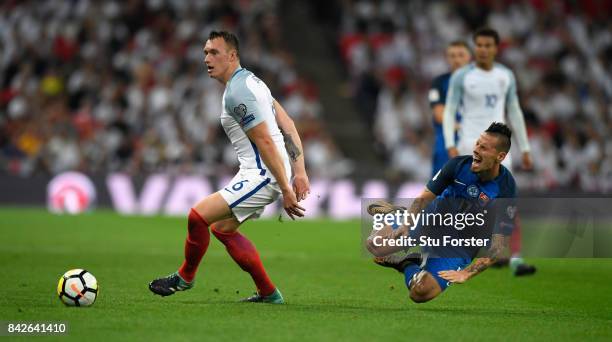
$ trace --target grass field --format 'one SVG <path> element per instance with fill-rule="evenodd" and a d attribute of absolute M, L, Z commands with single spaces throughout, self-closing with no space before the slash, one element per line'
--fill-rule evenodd
<path fill-rule="evenodd" d="M 62 320 L 70 323 L 69 338 L 85 340 L 281 340 L 365 340 L 369 341 L 458 340 L 612 340 L 612 260 L 574 259 L 531 260 L 540 268 L 534 277 L 514 279 L 508 270 L 489 270 L 463 285 L 454 285 L 432 302 L 419 305 L 409 302 L 402 276 L 395 272 L 377 267 L 360 254 L 359 222 L 308 221 L 296 222 L 259 221 L 247 223 L 242 230 L 257 246 L 269 273 L 288 303 L 283 306 L 243 303 L 236 302 L 254 291 L 250 277 L 236 266 L 214 236 L 193 290 L 164 298 L 151 295 L 146 286 L 151 279 L 175 271 L 182 259 L 186 220 L 160 217 L 123 217 L 106 212 L 71 217 L 51 215 L 42 210 L 16 209 L 0 209 L 0 320 Z M 97 278 L 101 289 L 97 302 L 90 308 L 69 308 L 60 303 L 55 293 L 56 284 L 63 271 L 76 267 L 89 269 Z"/>

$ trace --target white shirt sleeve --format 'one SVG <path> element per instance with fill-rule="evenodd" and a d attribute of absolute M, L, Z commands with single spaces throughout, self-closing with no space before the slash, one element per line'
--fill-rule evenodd
<path fill-rule="evenodd" d="M 513 73 L 510 71 L 510 85 L 506 97 L 506 101 L 508 121 L 517 139 L 520 151 L 523 152 L 529 152 L 530 150 L 526 127 L 522 110 L 521 110 L 517 93 L 516 81 Z"/>
<path fill-rule="evenodd" d="M 265 121 L 264 113 L 268 108 L 261 98 L 257 96 L 256 91 L 264 91 L 257 88 L 257 85 L 251 84 L 254 82 L 248 79 L 240 82 L 237 80 L 237 84 L 232 84 L 231 96 L 226 97 L 226 111 L 237 121 L 245 133 L 252 128 Z"/>
<path fill-rule="evenodd" d="M 443 114 L 443 133 L 446 150 L 455 146 L 455 134 L 456 114 L 463 95 L 463 88 L 464 70 L 460 68 L 460 70 L 452 74 L 449 83 L 449 88 Z"/>

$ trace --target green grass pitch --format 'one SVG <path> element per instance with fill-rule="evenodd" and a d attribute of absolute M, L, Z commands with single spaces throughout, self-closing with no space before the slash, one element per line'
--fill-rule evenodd
<path fill-rule="evenodd" d="M 222 246 L 214 237 L 198 274 L 196 288 L 165 298 L 152 295 L 146 287 L 152 278 L 174 272 L 181 262 L 187 219 L 155 217 L 124 217 L 107 212 L 74 216 L 54 216 L 42 210 L 0 208 L 0 320 L 61 320 L 70 322 L 70 338 L 84 340 L 250 340 L 327 340 L 402 341 L 425 340 L 612 340 L 612 259 L 549 259 L 531 260 L 540 268 L 534 277 L 514 279 L 508 270 L 489 270 L 463 285 L 454 285 L 434 301 L 424 304 L 414 304 L 409 301 L 402 277 L 394 271 L 377 267 L 360 253 L 359 221 L 337 222 L 329 220 L 287 222 L 281 223 L 275 220 L 249 222 L 241 229 L 255 244 L 273 281 L 283 291 L 287 304 L 282 306 L 236 302 L 254 291 L 250 277 L 235 265 Z M 77 267 L 89 269 L 100 283 L 100 294 L 96 303 L 90 308 L 66 308 L 56 296 L 55 289 L 58 279 L 66 270 Z"/>

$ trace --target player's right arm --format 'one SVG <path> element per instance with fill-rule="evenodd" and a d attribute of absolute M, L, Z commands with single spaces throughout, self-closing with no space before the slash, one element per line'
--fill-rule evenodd
<path fill-rule="evenodd" d="M 455 157 L 447 162 L 428 183 L 422 191 L 415 199 L 408 210 L 409 213 L 417 214 L 423 210 L 439 195 L 452 183 L 454 182 L 457 165 L 462 159 L 462 157 Z M 402 227 L 398 230 L 397 228 L 398 234 L 407 232 L 408 227 Z"/>
<path fill-rule="evenodd" d="M 300 137 L 293 121 L 279 102 L 275 100 L 273 104 L 275 111 L 277 123 L 283 135 L 285 143 L 285 147 L 289 156 L 293 173 L 293 189 L 299 202 L 300 201 L 306 198 L 310 191 L 310 186 L 305 167 L 305 160 L 302 143 Z"/>
<path fill-rule="evenodd" d="M 464 157 L 456 157 L 447 162 L 442 168 L 430 181 L 418 196 L 414 200 L 407 211 L 409 213 L 415 214 L 419 213 L 423 210 L 454 181 L 454 178 L 458 164 Z M 367 239 L 366 247 L 374 256 L 383 256 L 391 254 L 397 251 L 397 248 L 388 246 L 375 246 L 374 239 L 379 236 L 386 238 L 395 239 L 402 236 L 409 236 L 410 221 L 408 225 L 402 225 L 397 228 L 390 226 L 385 226 Z"/>
<path fill-rule="evenodd" d="M 454 182 L 456 171 L 459 164 L 465 157 L 455 157 L 447 162 L 434 176 L 427 184 L 425 188 L 415 200 L 410 210 L 412 213 L 418 213 L 433 201 L 438 195 L 442 194 L 447 187 Z"/>
<path fill-rule="evenodd" d="M 426 189 L 428 190 L 436 196 L 440 195 L 448 186 L 454 182 L 457 169 L 459 165 L 466 157 L 454 157 L 447 162 L 432 178 L 426 185 Z"/>
<path fill-rule="evenodd" d="M 283 194 L 283 206 L 288 215 L 294 220 L 294 216 L 303 217 L 304 208 L 298 205 L 297 198 L 286 177 L 284 164 L 273 140 L 269 133 L 266 122 L 263 121 L 245 132 L 248 137 L 257 147 L 263 161 L 275 178 Z"/>
<path fill-rule="evenodd" d="M 449 88 L 443 113 L 443 131 L 445 146 L 451 158 L 456 157 L 458 153 L 455 143 L 455 139 L 456 115 L 463 93 L 463 76 L 465 72 L 463 68 L 462 68 L 452 74 L 449 83 Z"/>
<path fill-rule="evenodd" d="M 282 192 L 283 198 L 283 206 L 290 218 L 294 219 L 294 216 L 303 217 L 304 208 L 298 205 L 298 201 L 294 192 L 290 185 L 286 175 L 284 163 L 274 141 L 271 136 L 263 114 L 270 109 L 269 104 L 264 101 L 257 98 L 255 94 L 257 90 L 257 80 L 251 79 L 247 79 L 243 87 L 239 85 L 232 89 L 232 95 L 226 96 L 225 101 L 226 110 L 239 124 L 243 131 L 249 139 L 257 148 L 264 163 L 275 178 Z"/>

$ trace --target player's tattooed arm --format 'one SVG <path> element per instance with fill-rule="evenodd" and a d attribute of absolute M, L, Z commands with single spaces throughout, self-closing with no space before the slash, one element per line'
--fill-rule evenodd
<path fill-rule="evenodd" d="M 408 209 L 408 213 L 417 214 L 423 210 L 435 199 L 436 195 L 428 189 L 426 187 L 413 201 Z M 408 236 L 408 232 L 410 228 L 409 225 L 405 225 L 393 230 L 393 237 L 396 238 L 402 236 Z"/>
<path fill-rule="evenodd" d="M 302 154 L 301 149 L 297 146 L 292 137 L 291 134 L 286 132 L 281 129 L 280 128 L 281 133 L 283 136 L 284 140 L 285 148 L 292 162 L 293 163 L 297 162 L 297 160 Z"/>
<path fill-rule="evenodd" d="M 494 263 L 502 256 L 508 245 L 509 241 L 509 237 L 501 234 L 493 234 L 492 237 L 491 247 L 489 249 L 486 256 L 481 258 L 477 258 L 471 265 L 465 268 L 465 272 L 466 271 L 470 273 L 470 277 L 474 276 L 478 274 L 486 269 Z"/>
<path fill-rule="evenodd" d="M 474 259 L 473 263 L 464 269 L 455 271 L 456 270 L 439 271 L 438 274 L 441 278 L 453 283 L 463 283 L 486 269 L 493 263 L 491 258 L 486 257 Z"/>
<path fill-rule="evenodd" d="M 413 213 L 415 214 L 420 212 L 425 209 L 427 205 L 431 202 L 430 196 L 423 196 L 423 193 L 422 195 L 415 199 L 412 203 L 409 209 L 409 213 Z M 426 191 L 430 193 L 432 193 L 427 190 L 423 191 L 425 192 Z"/>
<path fill-rule="evenodd" d="M 456 271 L 448 270 L 450 271 L 442 271 L 438 272 L 439 276 L 448 281 L 455 283 L 463 283 L 474 276 L 480 273 L 489 267 L 500 257 L 507 247 L 509 241 L 509 237 L 499 234 L 493 234 L 492 238 L 491 247 L 485 257 L 475 259 L 471 265 L 462 270 Z"/>
<path fill-rule="evenodd" d="M 280 130 L 283 135 L 286 149 L 290 159 L 293 172 L 293 188 L 299 202 L 304 199 L 305 199 L 310 192 L 310 186 L 308 177 L 305 168 L 305 164 L 304 151 L 300 137 L 293 121 L 278 101 L 274 101 L 273 106 L 277 123 Z"/>
<path fill-rule="evenodd" d="M 409 213 L 415 214 L 419 213 L 427 207 L 436 197 L 436 195 L 426 187 L 425 187 L 423 191 L 418 195 L 412 203 L 409 209 Z"/>
<path fill-rule="evenodd" d="M 465 271 L 469 273 L 472 277 L 473 276 L 483 271 L 489 267 L 492 263 L 492 259 L 491 259 L 487 257 L 482 257 L 484 258 L 477 258 L 472 264 L 465 268 Z"/>

